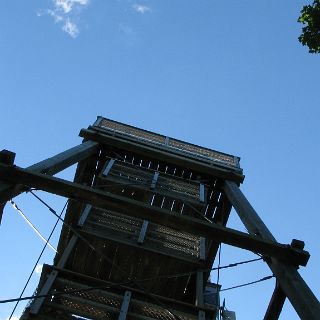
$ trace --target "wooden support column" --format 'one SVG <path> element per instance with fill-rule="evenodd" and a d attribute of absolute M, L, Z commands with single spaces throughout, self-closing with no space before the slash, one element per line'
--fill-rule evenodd
<path fill-rule="evenodd" d="M 277 258 L 271 255 L 268 255 L 272 257 L 267 259 L 266 261 L 276 278 L 284 293 L 288 298 L 299 316 L 302 319 L 314 320 L 319 319 L 320 311 L 320 303 L 298 272 L 295 266 L 281 261 Z M 237 184 L 231 181 L 224 181 L 223 189 L 229 200 L 236 210 L 243 223 L 250 233 L 255 235 L 259 238 L 273 241 L 276 245 L 276 240 L 251 205 L 239 188 Z"/>
<path fill-rule="evenodd" d="M 197 274 L 196 289 L 196 299 L 195 303 L 197 307 L 203 307 L 204 305 L 204 283 L 203 272 L 202 270 L 198 270 L 196 276 Z"/>
<path fill-rule="evenodd" d="M 25 169 L 32 172 L 42 173 L 49 175 L 53 175 L 82 160 L 87 158 L 93 154 L 98 151 L 98 143 L 90 141 L 86 141 L 86 142 L 67 150 L 52 157 L 35 164 Z M 25 187 L 21 185 L 15 184 L 9 184 L 4 182 L 0 179 L 0 202 L 2 209 L 7 201 L 24 191 Z M 0 224 L 2 217 L 2 211 L 0 207 Z"/>
<path fill-rule="evenodd" d="M 206 259 L 206 238 L 202 237 L 200 237 L 199 250 L 200 248 L 199 253 L 199 259 L 203 261 L 207 260 Z"/>
<path fill-rule="evenodd" d="M 202 270 L 198 270 L 197 272 L 196 291 L 196 298 L 195 305 L 200 308 L 203 308 L 204 306 L 204 281 L 203 272 Z M 200 309 L 198 312 L 198 320 L 205 320 L 205 311 Z"/>
<path fill-rule="evenodd" d="M 278 320 L 284 304 L 286 297 L 285 293 L 283 291 L 278 282 L 277 282 L 272 296 L 267 310 L 265 315 L 263 319 L 266 320 Z"/>

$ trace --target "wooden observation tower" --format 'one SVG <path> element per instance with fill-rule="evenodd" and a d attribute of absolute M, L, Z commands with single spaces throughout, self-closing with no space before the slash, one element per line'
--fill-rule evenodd
<path fill-rule="evenodd" d="M 300 265 L 305 266 L 309 258 L 308 252 L 304 251 L 302 241 L 294 240 L 288 245 L 278 243 L 238 187 L 244 178 L 237 157 L 198 146 L 100 117 L 87 129 L 80 131 L 84 143 L 25 169 L 14 166 L 14 153 L 2 151 L 0 155 L 0 201 L 2 210 L 7 200 L 33 187 L 70 199 L 59 241 L 58 250 L 53 265 L 45 265 L 34 297 L 20 319 L 67 320 L 75 319 L 164 320 L 215 320 L 221 311 L 219 300 L 219 286 L 208 283 L 208 277 L 220 244 L 224 243 L 261 254 L 277 280 L 268 309 L 260 316 L 267 320 L 278 319 L 284 302 L 288 298 L 301 319 L 320 319 L 320 303 L 296 270 Z M 226 227 L 230 211 L 233 206 L 249 233 L 242 232 Z M 58 172 L 78 162 L 74 182 L 53 177 Z M 233 314 L 224 314 L 222 319 L 231 319 Z"/>

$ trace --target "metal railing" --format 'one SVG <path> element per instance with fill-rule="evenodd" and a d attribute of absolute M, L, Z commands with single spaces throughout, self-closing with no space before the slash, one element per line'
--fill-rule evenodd
<path fill-rule="evenodd" d="M 239 164 L 240 158 L 232 155 L 220 152 L 182 141 L 141 129 L 115 121 L 101 117 L 98 118 L 94 125 L 113 135 L 133 140 L 137 140 L 144 143 L 154 145 L 158 147 L 164 148 L 173 152 L 197 159 L 206 162 L 216 164 L 230 168 L 241 170 Z"/>

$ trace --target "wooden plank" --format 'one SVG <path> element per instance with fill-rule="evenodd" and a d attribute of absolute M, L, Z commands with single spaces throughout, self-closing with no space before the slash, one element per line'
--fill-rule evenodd
<path fill-rule="evenodd" d="M 111 288 L 116 287 L 120 284 L 93 277 L 85 274 L 62 268 L 54 267 L 56 266 L 51 266 L 52 269 L 58 271 L 60 275 L 64 275 L 68 277 L 74 279 L 71 281 L 77 281 L 81 280 L 81 282 L 85 281 L 86 283 L 90 283 L 91 286 L 109 287 Z M 149 293 L 150 298 L 154 298 L 161 301 L 167 305 L 174 305 L 178 307 L 187 312 L 195 312 L 200 309 L 193 304 L 170 298 L 166 296 L 162 296 L 151 293 Z M 131 287 L 125 284 L 121 284 L 121 289 L 128 290 L 134 293 L 141 294 L 145 295 L 145 291 L 141 289 Z M 202 309 L 209 312 L 213 310 L 212 309 L 204 306 Z"/>
<path fill-rule="evenodd" d="M 286 296 L 283 291 L 278 282 L 277 282 L 267 310 L 265 315 L 263 319 L 266 320 L 275 320 L 279 319 L 286 297 Z"/>
<path fill-rule="evenodd" d="M 276 257 L 273 255 L 268 255 L 272 258 L 266 260 L 270 268 L 278 281 L 281 288 L 290 301 L 292 305 L 301 319 L 315 320 L 319 319 L 320 309 L 320 303 L 311 290 L 299 274 L 293 261 L 289 264 L 279 260 L 282 257 Z M 225 181 L 223 188 L 228 198 L 236 210 L 240 218 L 250 233 L 258 235 L 262 239 L 266 239 L 276 244 L 275 239 L 239 188 L 233 181 Z"/>
<path fill-rule="evenodd" d="M 105 145 L 126 149 L 125 150 L 138 153 L 144 156 L 162 161 L 186 168 L 205 174 L 216 177 L 238 182 L 242 182 L 244 180 L 244 176 L 236 168 L 232 169 L 227 169 L 216 164 L 210 164 L 193 159 L 186 156 L 182 156 L 171 152 L 158 149 L 156 147 L 152 148 L 152 147 L 115 137 L 106 135 L 93 130 L 86 130 L 84 129 L 80 131 L 80 136 L 90 140 L 98 142 Z"/>
<path fill-rule="evenodd" d="M 120 196 L 101 191 L 82 185 L 54 177 L 36 173 L 16 167 L 11 167 L 0 164 L 0 173 L 2 177 L 10 182 L 19 183 L 66 197 L 79 200 L 80 199 L 90 204 L 103 208 L 107 208 L 117 210 L 121 209 L 129 215 L 137 217 L 180 230 L 182 226 L 186 232 L 194 233 L 196 229 L 198 235 L 244 249 L 278 258 L 285 261 L 288 260 L 297 265 L 306 265 L 309 258 L 309 253 L 305 251 L 254 236 L 235 230 L 197 219 L 192 217 L 182 216 L 173 212 L 155 207 L 148 204 Z"/>
<path fill-rule="evenodd" d="M 108 191 L 116 192 L 117 189 L 121 189 L 124 187 L 129 188 L 136 191 L 143 191 L 144 193 L 148 193 L 152 195 L 154 194 L 156 195 L 169 197 L 190 203 L 193 206 L 198 208 L 204 206 L 204 203 L 199 206 L 199 202 L 192 197 L 188 197 L 188 196 L 174 190 L 167 190 L 163 188 L 157 188 L 151 191 L 141 182 L 141 185 L 138 184 L 138 182 L 134 183 L 126 178 L 120 176 L 116 177 L 109 175 L 107 179 L 101 180 L 101 186 L 97 185 L 96 188 L 100 187 Z M 107 187 L 103 186 L 103 181 L 109 182 Z"/>
<path fill-rule="evenodd" d="M 80 231 L 83 234 L 88 234 L 98 238 L 110 240 L 114 243 L 119 243 L 131 247 L 131 250 L 136 249 L 142 251 L 146 251 L 158 254 L 159 255 L 176 260 L 179 260 L 181 264 L 184 263 L 195 266 L 203 267 L 203 263 L 194 257 L 185 255 L 180 255 L 174 252 L 174 250 L 161 250 L 161 247 L 158 245 L 153 245 L 150 243 L 146 244 L 143 246 L 139 245 L 135 242 L 127 240 L 122 236 L 117 236 L 109 232 L 104 232 L 108 229 L 106 227 L 104 231 L 96 230 L 92 229 L 94 228 L 87 228 Z"/>
<path fill-rule="evenodd" d="M 53 175 L 78 162 L 88 157 L 96 152 L 98 148 L 98 143 L 90 141 L 88 141 L 81 144 L 56 155 L 33 165 L 28 167 L 27 170 L 46 174 Z M 15 185 L 4 183 L 0 180 L 0 203 L 3 207 L 6 201 L 16 196 L 25 190 L 23 186 Z M 2 219 L 2 213 L 0 210 L 0 224 Z"/>

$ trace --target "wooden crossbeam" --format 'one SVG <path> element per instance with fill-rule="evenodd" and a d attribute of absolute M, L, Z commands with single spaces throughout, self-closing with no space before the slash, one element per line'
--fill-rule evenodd
<path fill-rule="evenodd" d="M 56 155 L 26 168 L 30 171 L 52 175 L 57 173 L 82 160 L 87 158 L 93 154 L 98 151 L 98 143 L 90 141 L 88 141 L 81 144 Z M 5 183 L 0 180 L 0 203 L 3 210 L 6 201 L 14 197 L 24 191 L 24 187 L 16 183 Z M 2 210 L 0 210 L 0 224 L 2 217 Z"/>
<path fill-rule="evenodd" d="M 231 245 L 237 247 L 280 259 L 280 260 L 289 261 L 296 265 L 306 265 L 309 258 L 309 253 L 305 251 L 254 236 L 242 232 L 190 217 L 179 215 L 167 210 L 163 209 L 125 197 L 94 189 L 90 187 L 42 174 L 31 172 L 28 170 L 4 165 L 0 163 L 0 178 L 9 182 L 22 184 L 29 187 L 34 187 L 52 193 L 76 200 L 81 200 L 94 206 L 118 210 L 129 215 L 144 219 L 179 230 L 183 229 L 184 231 L 197 234 L 206 238 Z M 0 192 L 0 198 L 3 198 Z"/>

